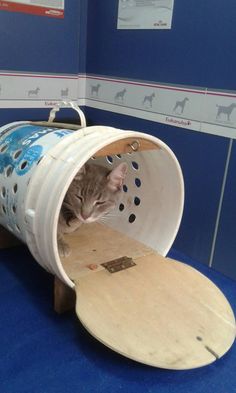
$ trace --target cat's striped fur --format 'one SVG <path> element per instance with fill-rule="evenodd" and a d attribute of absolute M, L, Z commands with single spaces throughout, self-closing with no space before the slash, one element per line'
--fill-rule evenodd
<path fill-rule="evenodd" d="M 90 223 L 98 220 L 116 207 L 120 200 L 122 192 L 122 188 L 127 172 L 127 163 L 121 163 L 118 166 L 111 170 L 103 166 L 92 164 L 85 164 L 79 171 L 72 182 L 65 196 L 60 213 L 58 225 L 58 244 L 59 254 L 64 257 L 68 256 L 70 253 L 70 249 L 64 238 L 64 234 L 72 232 L 79 228 L 80 225 L 84 223 Z"/>

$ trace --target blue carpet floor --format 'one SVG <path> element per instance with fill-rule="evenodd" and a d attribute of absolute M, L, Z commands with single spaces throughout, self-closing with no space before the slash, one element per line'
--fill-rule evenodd
<path fill-rule="evenodd" d="M 136 393 L 214 393 L 236 393 L 236 343 L 224 357 L 209 366 L 189 371 L 169 371 L 146 366 L 127 359 L 115 353 L 102 345 L 89 335 L 77 319 L 74 312 L 69 312 L 59 317 L 53 310 L 53 278 L 40 267 L 33 259 L 26 247 L 21 246 L 13 249 L 0 250 L 0 393 L 94 393 L 98 392 L 111 393 L 121 392 Z M 236 283 L 220 274 L 209 269 L 203 265 L 197 263 L 172 250 L 170 256 L 188 263 L 196 268 L 215 282 L 227 297 L 236 313 Z"/>

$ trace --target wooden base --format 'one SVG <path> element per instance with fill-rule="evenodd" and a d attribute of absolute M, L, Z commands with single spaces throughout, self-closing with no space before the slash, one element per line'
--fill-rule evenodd
<path fill-rule="evenodd" d="M 71 256 L 62 261 L 65 270 L 69 277 L 75 282 L 76 302 L 76 312 L 81 322 L 92 335 L 110 348 L 123 355 L 135 360 L 150 365 L 170 369 L 181 370 L 195 368 L 209 364 L 219 358 L 228 351 L 235 339 L 235 320 L 231 307 L 222 293 L 210 280 L 188 265 L 164 257 L 142 244 L 108 227 L 97 223 L 82 226 L 76 233 L 67 236 L 72 250 Z"/>
<path fill-rule="evenodd" d="M 75 308 L 75 300 L 76 302 L 75 292 L 56 277 L 55 276 L 54 283 L 54 310 L 59 314 L 61 314 L 65 312 Z"/>
<path fill-rule="evenodd" d="M 69 277 L 75 282 L 81 277 L 103 270 L 102 263 L 111 261 L 125 256 L 135 258 L 153 253 L 153 250 L 145 245 L 109 227 L 96 222 L 94 223 L 82 225 L 78 230 L 65 236 L 65 240 L 69 244 L 72 251 L 69 257 L 62 259 L 63 267 Z"/>
<path fill-rule="evenodd" d="M 18 239 L 8 231 L 4 228 L 1 225 L 0 227 L 0 249 L 8 248 L 16 246 L 21 244 L 20 240 Z"/>
<path fill-rule="evenodd" d="M 97 152 L 96 151 L 95 157 L 110 155 L 119 154 L 125 154 L 134 152 L 139 151 L 143 151 L 150 150 L 159 149 L 158 145 L 145 139 L 141 138 L 123 138 L 122 140 L 114 142 L 106 146 Z"/>

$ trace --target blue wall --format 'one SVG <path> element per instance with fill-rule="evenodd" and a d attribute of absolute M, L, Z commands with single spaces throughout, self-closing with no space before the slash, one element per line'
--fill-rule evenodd
<path fill-rule="evenodd" d="M 217 237 L 215 253 L 213 261 L 213 265 L 216 269 L 229 276 L 236 280 L 236 142 L 234 142 L 232 148 L 231 158 L 229 168 L 229 173 L 227 179 L 224 196 L 222 208 L 222 213 L 220 219 L 218 235 Z"/>
<path fill-rule="evenodd" d="M 117 20 L 118 0 L 96 1 L 90 0 L 88 10 L 88 28 L 87 73 L 142 79 L 145 80 L 215 88 L 236 89 L 235 70 L 235 36 L 236 2 L 232 0 L 225 2 L 218 0 L 205 0 L 191 1 L 187 0 L 175 1 L 172 25 L 172 30 L 116 30 Z"/>
<path fill-rule="evenodd" d="M 0 70 L 11 70 L 24 71 L 62 73 L 78 73 L 79 69 L 78 58 L 78 47 L 80 28 L 79 18 L 81 1 L 76 0 L 65 1 L 65 15 L 64 19 L 56 19 L 52 18 L 13 12 L 0 11 L 0 30 L 1 34 L 0 45 Z"/>
<path fill-rule="evenodd" d="M 172 30 L 117 30 L 118 1 L 113 0 L 98 2 L 89 0 L 88 8 L 87 74 L 91 74 L 175 84 L 234 90 L 236 86 L 235 78 L 236 60 L 234 38 L 236 34 L 236 4 L 234 0 L 228 0 L 227 3 L 217 0 L 192 2 L 187 0 L 175 1 L 172 25 Z M 230 143 L 229 139 L 181 129 L 114 113 L 87 108 L 87 115 L 92 123 L 106 124 L 143 131 L 153 134 L 167 143 L 173 150 L 179 159 L 185 179 L 186 197 L 183 220 L 174 246 L 183 252 L 209 265 L 224 175 Z M 232 244 L 234 230 L 233 221 L 236 213 L 234 204 L 236 189 L 233 174 L 236 168 L 236 161 L 233 157 L 236 153 L 234 147 L 230 164 L 230 175 L 228 179 L 214 255 L 212 266 L 236 279 L 235 253 L 236 249 Z"/>

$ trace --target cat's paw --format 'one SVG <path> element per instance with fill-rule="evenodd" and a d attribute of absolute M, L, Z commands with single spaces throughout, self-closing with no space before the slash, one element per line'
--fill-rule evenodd
<path fill-rule="evenodd" d="M 58 245 L 59 255 L 62 257 L 67 257 L 71 254 L 71 250 L 68 244 L 64 242 L 60 242 Z"/>
<path fill-rule="evenodd" d="M 82 222 L 77 218 L 73 218 L 69 220 L 68 224 L 69 228 L 69 232 L 73 232 L 77 230 L 82 224 Z"/>

